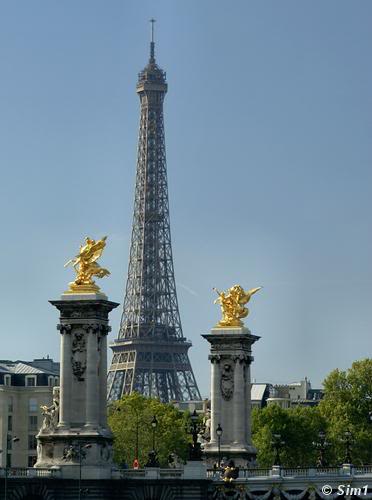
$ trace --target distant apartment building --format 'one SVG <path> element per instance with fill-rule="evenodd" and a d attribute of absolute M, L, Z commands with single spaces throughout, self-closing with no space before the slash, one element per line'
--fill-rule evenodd
<path fill-rule="evenodd" d="M 51 405 L 53 387 L 59 385 L 59 364 L 48 357 L 31 361 L 18 361 L 0 360 L 0 467 L 32 467 L 36 460 L 36 436 L 41 426 L 43 420 L 40 405 Z M 19 438 L 15 443 L 14 438 Z"/>
<path fill-rule="evenodd" d="M 270 396 L 272 389 L 272 384 L 264 383 L 251 383 L 251 408 L 262 408 L 267 406 L 267 401 Z"/>
<path fill-rule="evenodd" d="M 322 389 L 313 389 L 309 380 L 305 377 L 303 381 L 286 384 L 256 383 L 254 381 L 251 385 L 251 408 L 263 408 L 270 404 L 277 404 L 285 409 L 299 405 L 306 406 L 312 406 L 317 405 L 322 398 L 324 393 Z M 173 402 L 175 407 L 182 411 L 189 411 L 192 413 L 195 409 L 198 414 L 206 414 L 210 407 L 210 399 L 203 400 L 187 401 L 177 402 Z"/>
<path fill-rule="evenodd" d="M 175 401 L 172 403 L 178 410 L 183 411 L 188 411 L 193 414 L 194 410 L 195 410 L 198 415 L 205 415 L 210 409 L 210 401 L 207 397 L 207 399 L 201 400 L 179 401 Z"/>
<path fill-rule="evenodd" d="M 284 408 L 288 408 L 300 405 L 303 406 L 314 406 L 318 404 L 324 395 L 323 389 L 313 389 L 309 380 L 305 376 L 305 379 L 301 381 L 288 384 L 272 385 L 270 389 L 270 395 L 266 400 L 267 405 L 272 404 L 276 404 Z"/>

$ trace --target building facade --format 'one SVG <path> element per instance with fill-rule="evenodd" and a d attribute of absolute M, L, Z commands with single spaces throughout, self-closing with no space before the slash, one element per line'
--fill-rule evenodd
<path fill-rule="evenodd" d="M 44 358 L 31 361 L 18 361 L 0 360 L 0 450 L 0 461 L 1 467 L 32 467 L 36 460 L 36 451 L 37 447 L 36 436 L 42 423 L 42 417 L 41 405 L 51 405 L 53 387 L 59 385 L 59 364 L 48 358 Z"/>
<path fill-rule="evenodd" d="M 265 402 L 268 404 L 276 404 L 285 409 L 295 406 L 314 406 L 318 404 L 322 398 L 324 394 L 323 390 L 319 389 L 313 389 L 311 386 L 311 382 L 305 377 L 303 381 L 286 384 L 271 385 L 270 390 L 270 395 Z"/>

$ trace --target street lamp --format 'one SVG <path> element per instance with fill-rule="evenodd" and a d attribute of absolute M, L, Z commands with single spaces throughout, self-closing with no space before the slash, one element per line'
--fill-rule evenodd
<path fill-rule="evenodd" d="M 14 443 L 19 441 L 20 440 L 18 437 L 14 437 L 10 439 L 9 440 L 9 436 L 7 436 L 6 442 L 6 446 L 5 450 L 0 449 L 0 453 L 4 453 L 5 451 L 5 465 L 4 484 L 4 500 L 7 500 L 7 489 L 8 469 L 7 462 L 8 458 L 9 442 L 10 442 Z"/>
<path fill-rule="evenodd" d="M 198 434 L 201 430 L 201 426 L 198 422 L 199 418 L 197 414 L 195 408 L 191 416 L 191 423 L 189 432 L 192 436 L 193 441 L 190 445 L 189 454 L 189 459 L 192 461 L 201 460 L 201 449 L 200 444 L 198 441 Z"/>
<path fill-rule="evenodd" d="M 153 436 L 152 434 L 152 446 L 154 453 L 155 451 L 155 433 L 158 423 L 158 422 L 155 415 L 154 415 L 152 420 L 151 423 Z"/>
<path fill-rule="evenodd" d="M 158 422 L 156 418 L 156 416 L 153 416 L 151 423 L 152 431 L 152 447 L 153 449 L 149 452 L 148 457 L 148 459 L 145 465 L 145 467 L 159 467 L 159 462 L 157 458 L 157 454 L 155 450 L 155 431 L 158 424 Z"/>
<path fill-rule="evenodd" d="M 319 440 L 315 442 L 312 443 L 315 449 L 319 450 L 318 451 L 317 467 L 326 467 L 327 463 L 325 457 L 325 453 L 326 447 L 330 445 L 330 443 L 326 441 L 326 435 L 324 431 L 320 431 L 318 434 Z"/>
<path fill-rule="evenodd" d="M 274 465 L 281 466 L 280 453 L 281 450 L 285 444 L 285 443 L 281 438 L 281 434 L 273 434 L 273 440 L 271 443 L 275 450 L 275 457 L 273 466 Z"/>
<path fill-rule="evenodd" d="M 216 430 L 216 432 L 218 440 L 218 468 L 220 468 L 221 456 L 221 449 L 220 451 L 221 443 L 221 437 L 223 433 L 223 430 L 220 424 L 218 424 L 218 426 Z"/>
<path fill-rule="evenodd" d="M 347 464 L 351 464 L 352 462 L 351 453 L 352 435 L 350 431 L 348 430 L 344 432 L 345 452 L 345 456 L 344 463 Z"/>
<path fill-rule="evenodd" d="M 78 496 L 79 500 L 81 500 L 81 497 L 82 493 L 86 493 L 89 491 L 86 489 L 82 490 L 81 486 L 82 476 L 82 460 L 86 455 L 86 451 L 84 450 L 91 448 L 92 446 L 90 443 L 86 444 L 82 446 L 81 442 L 79 442 L 78 444 L 78 448 L 79 468 L 79 481 L 78 485 L 79 489 Z"/>

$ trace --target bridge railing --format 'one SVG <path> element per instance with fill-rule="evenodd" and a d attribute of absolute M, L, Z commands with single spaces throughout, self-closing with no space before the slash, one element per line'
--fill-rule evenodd
<path fill-rule="evenodd" d="M 353 476 L 372 475 L 372 465 L 355 467 L 348 465 L 344 465 L 339 467 L 332 467 L 310 468 L 303 467 L 299 468 L 286 468 L 277 466 L 273 466 L 271 469 L 255 468 L 246 469 L 241 467 L 239 470 L 239 479 L 268 478 L 280 477 L 289 479 L 292 478 L 311 478 L 342 476 Z M 207 469 L 207 478 L 218 481 L 222 479 L 223 470 Z"/>
<path fill-rule="evenodd" d="M 118 477 L 122 479 L 160 479 L 158 478 L 167 479 L 179 479 L 183 477 L 184 471 L 183 469 L 163 468 L 146 468 L 144 469 L 120 469 L 115 471 L 116 473 L 114 477 Z"/>
<path fill-rule="evenodd" d="M 353 467 L 353 471 L 354 475 L 372 475 L 372 465 L 368 465 L 366 466 L 357 466 Z"/>
<path fill-rule="evenodd" d="M 287 468 L 276 466 L 269 468 L 240 468 L 239 475 L 240 480 L 260 479 L 280 477 L 287 479 L 296 478 L 308 478 L 352 476 L 372 476 L 372 465 L 360 466 L 343 465 L 339 467 L 301 468 Z M 185 469 L 181 468 L 174 469 L 170 468 L 147 468 L 143 469 L 113 469 L 112 475 L 112 479 L 182 479 L 185 475 Z M 12 467 L 10 468 L 0 468 L 0 477 L 4 478 L 6 473 L 8 479 L 25 478 L 44 478 L 55 479 L 63 477 L 61 468 L 26 468 Z M 217 481 L 222 481 L 223 470 L 213 469 L 205 469 L 203 473 L 206 479 Z"/>
<path fill-rule="evenodd" d="M 6 469 L 4 468 L 0 468 L 0 477 L 5 477 L 7 474 L 8 479 L 17 478 L 36 478 L 34 477 L 50 478 L 52 479 L 61 477 L 61 473 L 60 469 L 56 468 L 29 468 L 11 467 Z"/>

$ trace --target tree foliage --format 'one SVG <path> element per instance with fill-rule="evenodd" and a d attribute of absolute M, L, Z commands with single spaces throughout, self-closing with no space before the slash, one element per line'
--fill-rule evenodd
<path fill-rule="evenodd" d="M 302 407 L 300 406 L 288 409 L 283 409 L 275 403 L 262 409 L 255 409 L 252 413 L 252 435 L 253 443 L 258 451 L 257 461 L 260 467 L 270 467 L 274 464 L 275 450 L 272 444 L 274 434 L 280 434 L 283 443 L 280 455 L 282 465 L 288 467 L 315 465 L 317 458 L 316 451 L 312 443 L 316 440 L 319 432 L 325 427 L 325 423 L 317 407 Z"/>
<path fill-rule="evenodd" d="M 149 399 L 135 392 L 124 397 L 110 406 L 108 421 L 114 435 L 114 459 L 116 463 L 121 464 L 126 463 L 131 467 L 135 458 L 136 452 L 137 430 L 138 428 L 138 457 L 141 468 L 147 463 L 148 455 L 153 446 L 153 429 L 150 425 L 154 415 L 158 422 L 155 432 L 155 446 L 161 466 L 167 466 L 169 453 L 176 453 L 181 459 L 186 460 L 190 438 L 186 431 L 189 415 L 176 409 L 173 405 L 161 403 L 158 399 Z"/>
<path fill-rule="evenodd" d="M 345 450 L 344 435 L 345 431 L 351 432 L 352 449 L 351 456 L 354 464 L 372 463 L 372 358 L 354 362 L 348 371 L 333 370 L 324 381 L 325 397 L 320 403 L 319 408 L 320 413 L 327 422 L 328 436 L 332 444 L 333 456 L 335 463 L 342 463 L 345 457 Z"/>
<path fill-rule="evenodd" d="M 351 435 L 351 455 L 352 461 L 355 465 L 372 464 L 372 358 L 354 362 L 351 368 L 347 371 L 333 370 L 324 381 L 325 396 L 317 407 L 297 407 L 284 409 L 274 404 L 262 409 L 255 409 L 252 413 L 252 440 L 258 451 L 258 464 L 262 467 L 269 467 L 274 463 L 275 451 L 272 443 L 274 434 L 280 434 L 284 443 L 281 453 L 281 462 L 283 466 L 291 467 L 302 466 L 315 466 L 317 461 L 317 452 L 312 443 L 319 441 L 319 431 L 326 432 L 326 439 L 329 444 L 326 448 L 325 457 L 328 465 L 338 465 L 344 463 L 346 454 L 345 431 L 349 431 Z"/>

